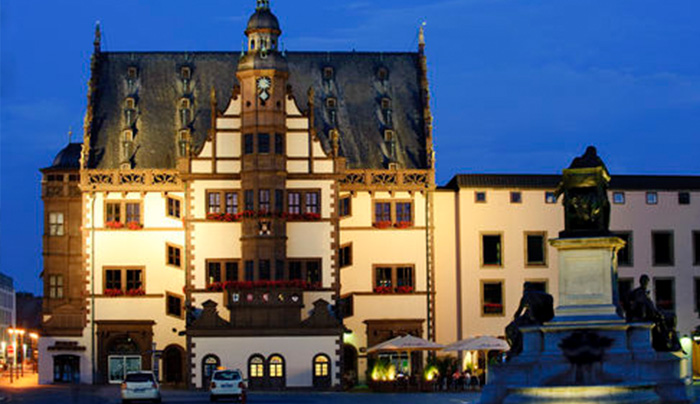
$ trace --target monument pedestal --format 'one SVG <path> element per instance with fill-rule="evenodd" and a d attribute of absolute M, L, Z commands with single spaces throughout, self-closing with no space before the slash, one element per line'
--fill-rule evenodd
<path fill-rule="evenodd" d="M 483 389 L 481 404 L 578 402 L 585 403 L 692 403 L 692 374 L 688 374 L 687 359 L 682 354 L 654 351 L 651 342 L 651 323 L 627 323 L 618 312 L 616 252 L 624 246 L 624 241 L 615 237 L 589 237 L 585 238 L 565 238 L 550 240 L 551 245 L 559 250 L 559 299 L 553 320 L 541 326 L 523 328 L 523 352 L 506 363 L 489 367 L 489 384 Z M 581 344 L 581 349 L 594 351 L 598 342 L 605 346 L 601 360 L 583 365 L 574 363 L 566 357 L 561 347 L 562 342 L 575 334 L 581 336 L 586 342 Z"/>

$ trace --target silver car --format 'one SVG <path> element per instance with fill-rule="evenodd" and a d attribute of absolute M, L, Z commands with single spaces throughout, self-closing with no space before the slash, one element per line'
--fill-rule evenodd
<path fill-rule="evenodd" d="M 121 385 L 121 395 L 123 404 L 127 404 L 136 400 L 147 400 L 157 403 L 161 403 L 161 396 L 159 386 L 152 372 L 141 371 L 139 372 L 132 372 L 128 373 L 125 380 Z"/>

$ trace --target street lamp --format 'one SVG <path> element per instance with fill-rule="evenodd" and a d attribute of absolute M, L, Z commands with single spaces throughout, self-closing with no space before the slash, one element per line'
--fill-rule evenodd
<path fill-rule="evenodd" d="M 29 334 L 29 336 L 31 340 L 30 349 L 32 356 L 31 354 L 31 359 L 34 365 L 35 374 L 36 373 L 38 372 L 38 358 L 36 354 L 38 350 L 38 341 L 39 337 L 38 333 L 34 332 L 33 332 Z"/>

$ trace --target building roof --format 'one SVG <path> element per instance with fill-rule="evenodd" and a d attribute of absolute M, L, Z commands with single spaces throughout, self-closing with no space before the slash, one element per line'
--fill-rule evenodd
<path fill-rule="evenodd" d="M 44 170 L 73 169 L 77 170 L 80 169 L 80 159 L 82 147 L 82 143 L 69 143 L 66 147 L 61 150 L 56 156 L 51 166 L 44 168 Z"/>
<path fill-rule="evenodd" d="M 385 141 L 384 129 L 394 129 L 396 138 L 396 162 L 408 169 L 428 169 L 419 59 L 419 53 L 291 52 L 286 54 L 289 67 L 291 91 L 301 112 L 308 113 L 308 89 L 314 88 L 314 127 L 325 149 L 330 152 L 329 131 L 334 128 L 326 102 L 328 98 L 336 98 L 335 110 L 339 135 L 340 154 L 347 159 L 349 168 L 386 168 L 391 160 L 391 145 Z M 124 108 L 126 97 L 134 96 L 137 120 L 134 141 L 134 168 L 174 168 L 177 154 L 176 142 L 179 126 L 178 109 L 179 101 L 186 92 L 180 74 L 182 66 L 190 67 L 192 74 L 190 89 L 194 121 L 191 128 L 195 151 L 202 147 L 211 128 L 210 92 L 212 87 L 216 90 L 218 111 L 223 112 L 227 106 L 237 81 L 235 76 L 240 56 L 239 52 L 124 53 L 120 52 L 99 53 L 95 75 L 94 115 L 89 164 L 90 168 L 119 168 L 121 132 L 124 127 Z M 388 126 L 381 105 L 382 98 L 390 98 L 393 124 Z M 130 67 L 136 67 L 137 77 L 129 84 L 127 72 Z M 327 66 L 333 69 L 331 79 L 324 78 L 324 70 Z M 378 71 L 386 68 L 387 78 L 381 80 Z"/>
<path fill-rule="evenodd" d="M 461 174 L 455 176 L 444 188 L 452 189 L 465 188 L 509 188 L 532 189 L 556 189 L 561 179 L 561 175 L 513 174 Z M 700 190 L 700 176 L 647 175 L 612 175 L 610 188 L 614 190 L 638 190 L 679 191 L 683 190 L 690 191 Z"/>

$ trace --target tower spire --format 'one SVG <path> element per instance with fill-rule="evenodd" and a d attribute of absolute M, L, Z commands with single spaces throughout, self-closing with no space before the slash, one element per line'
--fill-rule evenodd
<path fill-rule="evenodd" d="M 270 7 L 269 0 L 257 0 L 257 5 L 256 10 L 267 9 L 271 8 Z"/>
<path fill-rule="evenodd" d="M 100 21 L 96 21 L 95 31 L 95 35 L 93 44 L 94 46 L 94 52 L 96 53 L 100 53 L 101 49 L 101 39 L 102 35 L 101 32 Z"/>
<path fill-rule="evenodd" d="M 425 30 L 426 22 L 422 22 L 419 29 L 419 51 L 420 53 L 424 53 L 426 43 L 425 42 Z"/>

